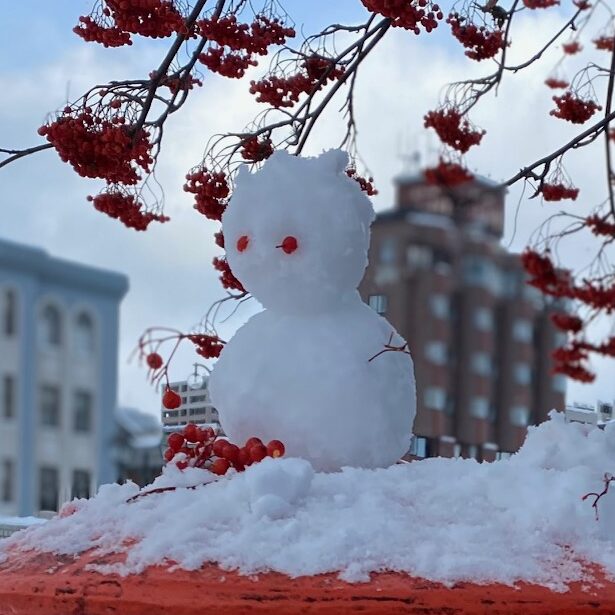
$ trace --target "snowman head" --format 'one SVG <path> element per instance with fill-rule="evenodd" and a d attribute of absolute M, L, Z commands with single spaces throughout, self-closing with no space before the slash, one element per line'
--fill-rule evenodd
<path fill-rule="evenodd" d="M 250 293 L 267 308 L 289 312 L 322 310 L 331 307 L 354 294 L 366 267 L 370 228 L 374 213 L 371 203 L 355 181 L 347 176 L 348 155 L 340 150 L 330 150 L 315 158 L 300 158 L 283 151 L 275 152 L 258 172 L 252 173 L 243 168 L 238 175 L 235 191 L 222 219 L 227 256 L 231 269 Z"/>

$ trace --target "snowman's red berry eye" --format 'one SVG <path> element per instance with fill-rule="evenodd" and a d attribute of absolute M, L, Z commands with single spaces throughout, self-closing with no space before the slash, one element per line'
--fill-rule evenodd
<path fill-rule="evenodd" d="M 298 246 L 298 240 L 293 236 L 286 236 L 280 245 L 276 246 L 276 248 L 281 248 L 286 254 L 290 254 L 297 250 Z"/>
<path fill-rule="evenodd" d="M 237 241 L 236 247 L 237 247 L 238 252 L 242 252 L 246 250 L 249 244 L 249 239 L 247 235 L 242 235 Z"/>

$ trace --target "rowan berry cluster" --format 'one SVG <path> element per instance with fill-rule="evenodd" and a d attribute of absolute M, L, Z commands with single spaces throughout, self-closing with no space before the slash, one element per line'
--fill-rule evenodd
<path fill-rule="evenodd" d="M 550 77 L 545 80 L 545 85 L 552 89 L 565 89 L 570 85 L 568 81 L 560 79 L 554 77 Z"/>
<path fill-rule="evenodd" d="M 209 47 L 207 51 L 198 56 L 198 60 L 210 70 L 225 77 L 239 79 L 243 77 L 247 69 L 251 66 L 257 66 L 257 61 L 253 59 L 250 54 L 235 52 L 227 52 L 221 47 Z"/>
<path fill-rule="evenodd" d="M 267 137 L 267 138 L 260 140 L 255 135 L 246 139 L 242 143 L 241 154 L 244 159 L 253 162 L 258 162 L 270 157 L 274 150 L 271 139 Z"/>
<path fill-rule="evenodd" d="M 590 229 L 593 234 L 598 235 L 602 235 L 615 238 L 615 223 L 611 223 L 607 221 L 606 217 L 601 217 L 597 215 L 590 215 L 585 220 L 586 224 Z"/>
<path fill-rule="evenodd" d="M 196 353 L 207 359 L 212 358 L 218 358 L 223 348 L 223 343 L 218 336 L 214 335 L 200 334 L 192 334 L 187 337 L 196 347 Z"/>
<path fill-rule="evenodd" d="M 434 185 L 443 186 L 449 188 L 457 186 L 468 181 L 472 180 L 474 176 L 464 167 L 456 163 L 447 161 L 440 159 L 437 166 L 425 169 L 423 173 L 426 183 L 430 185 Z"/>
<path fill-rule="evenodd" d="M 580 363 L 588 358 L 588 352 L 581 346 L 579 342 L 573 341 L 570 345 L 558 348 L 552 352 L 552 356 L 554 363 L 553 372 L 562 374 L 581 382 L 592 382 L 596 377 Z"/>
<path fill-rule="evenodd" d="M 466 118 L 455 108 L 444 108 L 437 110 L 428 112 L 424 118 L 424 124 L 425 128 L 433 128 L 436 132 L 442 142 L 463 153 L 467 152 L 469 148 L 480 143 L 485 131 L 479 131 L 474 129 Z"/>
<path fill-rule="evenodd" d="M 109 120 L 94 115 L 90 106 L 80 110 L 66 107 L 61 115 L 54 121 L 39 128 L 38 133 L 54 146 L 63 161 L 69 162 L 76 172 L 83 177 L 104 179 L 109 183 L 136 184 L 140 177 L 134 165 L 141 167 L 145 172 L 149 172 L 153 159 L 150 154 L 151 146 L 149 139 L 150 133 L 142 128 L 135 134 L 132 126 L 125 124 L 125 117 L 118 115 Z"/>
<path fill-rule="evenodd" d="M 369 196 L 373 196 L 378 194 L 377 190 L 373 184 L 373 177 L 366 178 L 358 175 L 356 170 L 353 166 L 345 170 L 347 175 L 347 176 L 356 181 L 359 185 L 361 189 Z"/>
<path fill-rule="evenodd" d="M 451 13 L 447 19 L 447 23 L 451 26 L 452 33 L 463 46 L 468 49 L 464 54 L 470 58 L 479 61 L 493 57 L 504 47 L 504 40 L 502 30 L 489 30 L 484 26 L 477 27 L 476 25 L 467 22 L 467 18 L 461 16 L 457 13 Z"/>
<path fill-rule="evenodd" d="M 577 316 L 565 313 L 553 313 L 550 318 L 554 325 L 559 329 L 563 331 L 574 333 L 580 332 L 583 327 L 583 321 Z"/>
<path fill-rule="evenodd" d="M 593 5 L 588 1 L 590 0 L 573 0 L 573 4 L 580 10 L 586 10 L 590 9 Z"/>
<path fill-rule="evenodd" d="M 560 4 L 559 0 L 523 0 L 524 5 L 529 9 L 535 9 L 548 8 L 554 6 L 556 6 Z"/>
<path fill-rule="evenodd" d="M 542 194 L 543 199 L 550 202 L 563 200 L 564 199 L 569 199 L 576 200 L 579 193 L 579 189 L 571 186 L 567 186 L 560 182 L 558 183 L 551 183 L 543 182 L 543 183 L 539 190 Z"/>
<path fill-rule="evenodd" d="M 577 41 L 573 41 L 571 42 L 562 44 L 562 49 L 566 55 L 574 55 L 580 52 L 582 48 L 581 44 Z"/>
<path fill-rule="evenodd" d="M 138 231 L 145 231 L 151 222 L 158 222 L 163 223 L 169 221 L 169 217 L 151 212 L 142 210 L 143 205 L 136 196 L 123 193 L 116 188 L 111 188 L 93 197 L 88 195 L 87 200 L 93 203 L 96 210 L 106 214 L 112 218 L 120 220 L 126 227 L 134 229 Z"/>
<path fill-rule="evenodd" d="M 550 115 L 577 124 L 581 124 L 585 122 L 593 116 L 595 112 L 603 108 L 590 99 L 584 100 L 570 91 L 566 91 L 562 96 L 554 96 L 553 99 L 556 104 L 557 109 L 550 111 Z"/>
<path fill-rule="evenodd" d="M 164 452 L 164 458 L 168 463 L 172 462 L 181 470 L 190 467 L 204 468 L 218 475 L 224 475 L 232 468 L 239 472 L 244 471 L 246 467 L 259 462 L 268 457 L 277 458 L 283 456 L 285 452 L 284 444 L 278 440 L 273 440 L 266 445 L 257 437 L 249 438 L 242 448 L 225 439 L 218 436 L 211 427 L 201 428 L 193 423 L 188 423 L 182 431 L 170 434 L 167 440 L 167 448 Z"/>
<path fill-rule="evenodd" d="M 222 231 L 219 231 L 214 234 L 214 240 L 216 244 L 217 245 L 221 248 L 224 249 L 225 247 L 224 236 Z"/>
<path fill-rule="evenodd" d="M 534 250 L 528 248 L 521 254 L 521 261 L 524 268 L 531 278 L 526 283 L 535 287 L 544 293 L 552 296 L 572 298 L 572 291 L 567 272 L 557 270 L 549 254 L 540 254 Z"/>
<path fill-rule="evenodd" d="M 279 77 L 272 75 L 259 81 L 250 81 L 250 93 L 257 95 L 256 101 L 266 103 L 276 108 L 292 107 L 299 99 L 301 95 L 315 92 L 321 89 L 328 81 L 340 78 L 344 73 L 343 67 L 337 67 L 333 60 L 316 55 L 312 55 L 304 60 L 301 65 L 301 71 L 289 77 Z"/>
<path fill-rule="evenodd" d="M 604 50 L 612 52 L 615 47 L 615 36 L 600 36 L 592 41 L 598 50 Z"/>
<path fill-rule="evenodd" d="M 227 289 L 240 291 L 241 293 L 246 292 L 240 281 L 234 276 L 226 259 L 222 257 L 214 257 L 213 262 L 214 268 L 221 273 L 220 279 L 223 287 Z"/>
<path fill-rule="evenodd" d="M 210 219 L 220 221 L 227 204 L 227 199 L 230 193 L 230 189 L 224 171 L 216 172 L 207 170 L 205 167 L 200 167 L 185 176 L 187 181 L 183 187 L 184 191 L 191 193 L 195 195 L 195 203 L 194 208 L 200 213 Z"/>
<path fill-rule="evenodd" d="M 73 32 L 82 38 L 87 42 L 96 42 L 102 44 L 105 48 L 114 47 L 118 47 L 126 45 L 132 45 L 130 34 L 121 30 L 116 26 L 107 26 L 101 25 L 88 16 L 81 16 L 79 19 L 79 24 L 73 28 Z"/>
<path fill-rule="evenodd" d="M 363 5 L 370 11 L 380 14 L 390 19 L 393 27 L 400 27 L 412 31 L 416 34 L 420 34 L 421 25 L 428 33 L 437 27 L 438 23 L 443 17 L 440 7 L 429 0 L 361 0 Z"/>

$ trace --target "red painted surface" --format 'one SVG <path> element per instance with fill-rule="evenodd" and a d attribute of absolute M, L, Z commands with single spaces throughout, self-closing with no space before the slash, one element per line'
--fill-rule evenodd
<path fill-rule="evenodd" d="M 492 615 L 517 614 L 532 615 L 615 614 L 615 583 L 606 580 L 599 571 L 594 571 L 594 582 L 574 584 L 568 592 L 554 593 L 541 586 L 520 584 L 517 589 L 501 585 L 478 585 L 461 582 L 452 588 L 396 573 L 375 574 L 369 583 L 351 584 L 343 582 L 332 574 L 294 579 L 273 572 L 248 578 L 210 565 L 197 572 L 171 571 L 166 567 L 153 567 L 138 575 L 123 577 L 93 573 L 85 569 L 88 563 L 110 563 L 112 558 L 97 558 L 87 554 L 76 558 L 31 552 L 14 554 L 0 566 L 0 615 L 229 615 L 269 613 L 284 615 L 315 613 L 342 615 L 349 613 L 374 614 L 438 614 L 455 615 L 478 614 Z"/>

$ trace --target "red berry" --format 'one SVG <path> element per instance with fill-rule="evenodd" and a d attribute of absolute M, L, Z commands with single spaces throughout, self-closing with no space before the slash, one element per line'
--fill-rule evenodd
<path fill-rule="evenodd" d="M 176 409 L 182 404 L 181 397 L 178 393 L 170 389 L 167 389 L 163 396 L 162 402 L 164 407 L 170 410 Z"/>
<path fill-rule="evenodd" d="M 215 434 L 214 430 L 210 427 L 207 427 L 202 430 L 205 436 L 205 440 L 213 440 L 215 436 Z"/>
<path fill-rule="evenodd" d="M 250 458 L 251 458 L 253 462 L 259 462 L 267 456 L 267 448 L 262 444 L 256 444 L 249 449 Z"/>
<path fill-rule="evenodd" d="M 176 465 L 179 470 L 183 470 L 187 468 L 188 466 L 188 462 L 184 460 L 181 460 L 176 462 Z"/>
<path fill-rule="evenodd" d="M 221 457 L 223 457 L 223 453 L 226 446 L 229 444 L 227 440 L 223 439 L 219 439 L 214 442 L 213 447 L 213 452 L 216 456 Z"/>
<path fill-rule="evenodd" d="M 290 254 L 297 250 L 298 246 L 298 240 L 293 236 L 286 236 L 280 245 L 276 246 L 277 248 L 281 248 L 286 254 Z"/>
<path fill-rule="evenodd" d="M 218 475 L 223 475 L 227 472 L 230 467 L 230 463 L 227 459 L 221 458 L 217 458 L 214 462 L 210 468 L 211 472 Z"/>
<path fill-rule="evenodd" d="M 183 435 L 179 433 L 173 433 L 169 435 L 167 442 L 168 446 L 172 451 L 177 452 L 181 449 L 184 444 L 185 439 Z"/>
<path fill-rule="evenodd" d="M 154 370 L 157 370 L 161 368 L 163 364 L 163 359 L 158 353 L 152 352 L 146 356 L 146 361 L 149 367 Z"/>
<path fill-rule="evenodd" d="M 199 435 L 199 430 L 197 426 L 193 423 L 188 423 L 185 427 L 183 431 L 185 439 L 189 442 L 193 443 L 199 441 L 198 437 Z"/>
<path fill-rule="evenodd" d="M 262 445 L 263 443 L 261 439 L 256 437 L 252 437 L 246 441 L 245 446 L 245 447 L 248 451 L 252 446 L 260 444 Z"/>
<path fill-rule="evenodd" d="M 236 247 L 239 252 L 244 252 L 247 248 L 249 244 L 249 239 L 247 235 L 242 235 L 237 241 Z"/>
<path fill-rule="evenodd" d="M 163 456 L 165 460 L 165 461 L 170 462 L 174 456 L 175 455 L 175 451 L 171 448 L 167 448 L 164 452 Z"/>
<path fill-rule="evenodd" d="M 267 448 L 267 452 L 270 457 L 276 458 L 284 455 L 285 451 L 284 445 L 281 441 L 277 440 L 273 440 L 268 443 Z"/>
<path fill-rule="evenodd" d="M 248 449 L 244 447 L 239 450 L 238 458 L 238 462 L 237 463 L 242 465 L 243 466 L 249 466 L 252 464 L 252 460 Z"/>
<path fill-rule="evenodd" d="M 237 462 L 239 455 L 240 450 L 239 447 L 231 443 L 227 443 L 222 450 L 222 457 L 228 460 L 233 463 Z"/>

